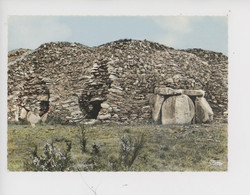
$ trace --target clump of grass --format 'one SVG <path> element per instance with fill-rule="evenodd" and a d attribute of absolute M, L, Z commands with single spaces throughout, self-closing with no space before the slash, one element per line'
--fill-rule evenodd
<path fill-rule="evenodd" d="M 87 166 L 88 164 L 88 169 L 91 171 L 98 171 L 102 170 L 106 168 L 106 158 L 105 151 L 104 151 L 99 143 L 93 143 L 92 145 L 92 149 L 90 153 L 91 156 L 90 157 L 86 162 Z"/>
<path fill-rule="evenodd" d="M 82 153 L 86 152 L 87 150 L 86 145 L 87 147 L 87 142 L 88 138 L 87 135 L 87 131 L 84 125 L 79 125 L 81 126 L 78 126 L 77 136 L 80 142 L 80 146 Z"/>
<path fill-rule="evenodd" d="M 64 124 L 66 123 L 59 118 L 55 117 L 52 117 L 50 116 L 46 119 L 45 123 L 49 125 L 59 125 Z"/>
<path fill-rule="evenodd" d="M 99 155 L 101 150 L 101 145 L 97 143 L 93 143 L 92 148 L 91 154 L 94 155 Z"/>

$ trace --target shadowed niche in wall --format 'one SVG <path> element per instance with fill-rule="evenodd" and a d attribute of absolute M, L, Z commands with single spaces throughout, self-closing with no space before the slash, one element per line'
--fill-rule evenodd
<path fill-rule="evenodd" d="M 48 112 L 49 108 L 49 101 L 41 101 L 40 104 L 40 111 L 39 115 L 41 116 L 47 112 Z"/>
<path fill-rule="evenodd" d="M 96 101 L 90 102 L 89 107 L 88 105 L 89 110 L 87 114 L 87 118 L 90 119 L 97 119 L 97 117 L 99 113 L 99 112 L 101 109 L 101 103 L 104 101 L 97 100 Z"/>

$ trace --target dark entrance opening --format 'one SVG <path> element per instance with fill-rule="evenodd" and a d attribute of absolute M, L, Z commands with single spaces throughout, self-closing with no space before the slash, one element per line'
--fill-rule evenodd
<path fill-rule="evenodd" d="M 87 118 L 92 119 L 97 119 L 98 114 L 101 109 L 101 103 L 104 101 L 97 100 L 95 101 L 93 101 L 89 103 L 88 110 L 88 114 Z"/>
<path fill-rule="evenodd" d="M 189 96 L 189 97 L 192 101 L 195 106 L 195 104 L 196 96 Z"/>
<path fill-rule="evenodd" d="M 49 101 L 41 101 L 40 104 L 40 111 L 39 115 L 41 116 L 47 112 L 48 112 L 49 108 Z"/>

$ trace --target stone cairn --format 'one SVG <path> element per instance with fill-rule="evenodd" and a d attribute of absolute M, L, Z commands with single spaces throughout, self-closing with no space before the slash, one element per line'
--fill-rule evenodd
<path fill-rule="evenodd" d="M 9 52 L 8 75 L 8 120 L 11 121 L 20 119 L 20 108 L 24 108 L 29 112 L 36 112 L 38 119 L 45 115 L 49 118 L 54 118 L 64 123 L 82 123 L 92 121 L 127 123 L 144 121 L 148 121 L 152 119 L 152 111 L 154 108 L 150 102 L 155 94 L 156 89 L 169 87 L 175 90 L 181 89 L 186 90 L 201 90 L 206 91 L 206 97 L 196 97 L 196 102 L 200 98 L 207 98 L 199 101 L 204 102 L 209 102 L 214 113 L 214 119 L 217 120 L 221 119 L 226 120 L 227 116 L 223 115 L 227 110 L 227 57 L 220 53 L 198 49 L 186 50 L 176 50 L 157 43 L 147 41 L 129 40 L 120 40 L 92 48 L 76 43 L 61 42 L 55 43 L 46 43 L 34 50 L 16 50 Z M 171 98 L 167 101 L 180 102 L 179 97 Z M 165 102 L 162 106 L 162 111 L 170 104 Z M 195 103 L 191 97 L 184 93 L 181 97 L 189 97 Z M 199 112 L 195 111 L 195 116 Z"/>

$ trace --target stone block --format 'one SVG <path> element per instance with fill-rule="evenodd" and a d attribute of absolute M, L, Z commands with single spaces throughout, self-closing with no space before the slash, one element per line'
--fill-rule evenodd
<path fill-rule="evenodd" d="M 160 119 L 160 113 L 162 105 L 164 101 L 164 96 L 160 95 L 155 95 L 154 99 L 154 103 L 152 109 L 152 117 L 155 122 L 159 121 Z"/>
<path fill-rule="evenodd" d="M 162 124 L 166 125 L 179 124 L 183 125 L 186 124 L 191 124 L 192 121 L 195 115 L 195 108 L 193 103 L 191 99 L 186 95 L 180 95 L 178 96 L 172 96 L 166 99 L 163 104 L 162 107 Z"/>
<path fill-rule="evenodd" d="M 25 119 L 27 115 L 27 113 L 26 109 L 22 107 L 20 113 L 20 117 L 21 119 Z"/>
<path fill-rule="evenodd" d="M 111 108 L 110 107 L 110 105 L 106 103 L 101 103 L 101 107 L 105 109 Z"/>
<path fill-rule="evenodd" d="M 27 121 L 30 122 L 31 126 L 34 127 L 35 127 L 35 126 L 41 119 L 41 117 L 35 112 L 30 111 L 29 113 L 28 111 L 27 117 Z"/>
<path fill-rule="evenodd" d="M 104 115 L 98 115 L 97 119 L 102 120 L 110 119 L 111 118 L 111 114 L 106 114 Z"/>
<path fill-rule="evenodd" d="M 205 95 L 205 91 L 201 90 L 183 90 L 183 94 L 190 96 L 204 97 Z"/>
<path fill-rule="evenodd" d="M 212 109 L 207 101 L 204 97 L 197 97 L 195 101 L 195 108 L 196 116 L 195 118 L 197 123 L 202 123 L 211 122 L 213 119 L 213 113 Z"/>
<path fill-rule="evenodd" d="M 183 90 L 181 89 L 173 89 L 168 87 L 164 87 L 162 88 L 156 88 L 154 92 L 155 94 L 164 95 L 179 95 L 183 94 Z"/>

